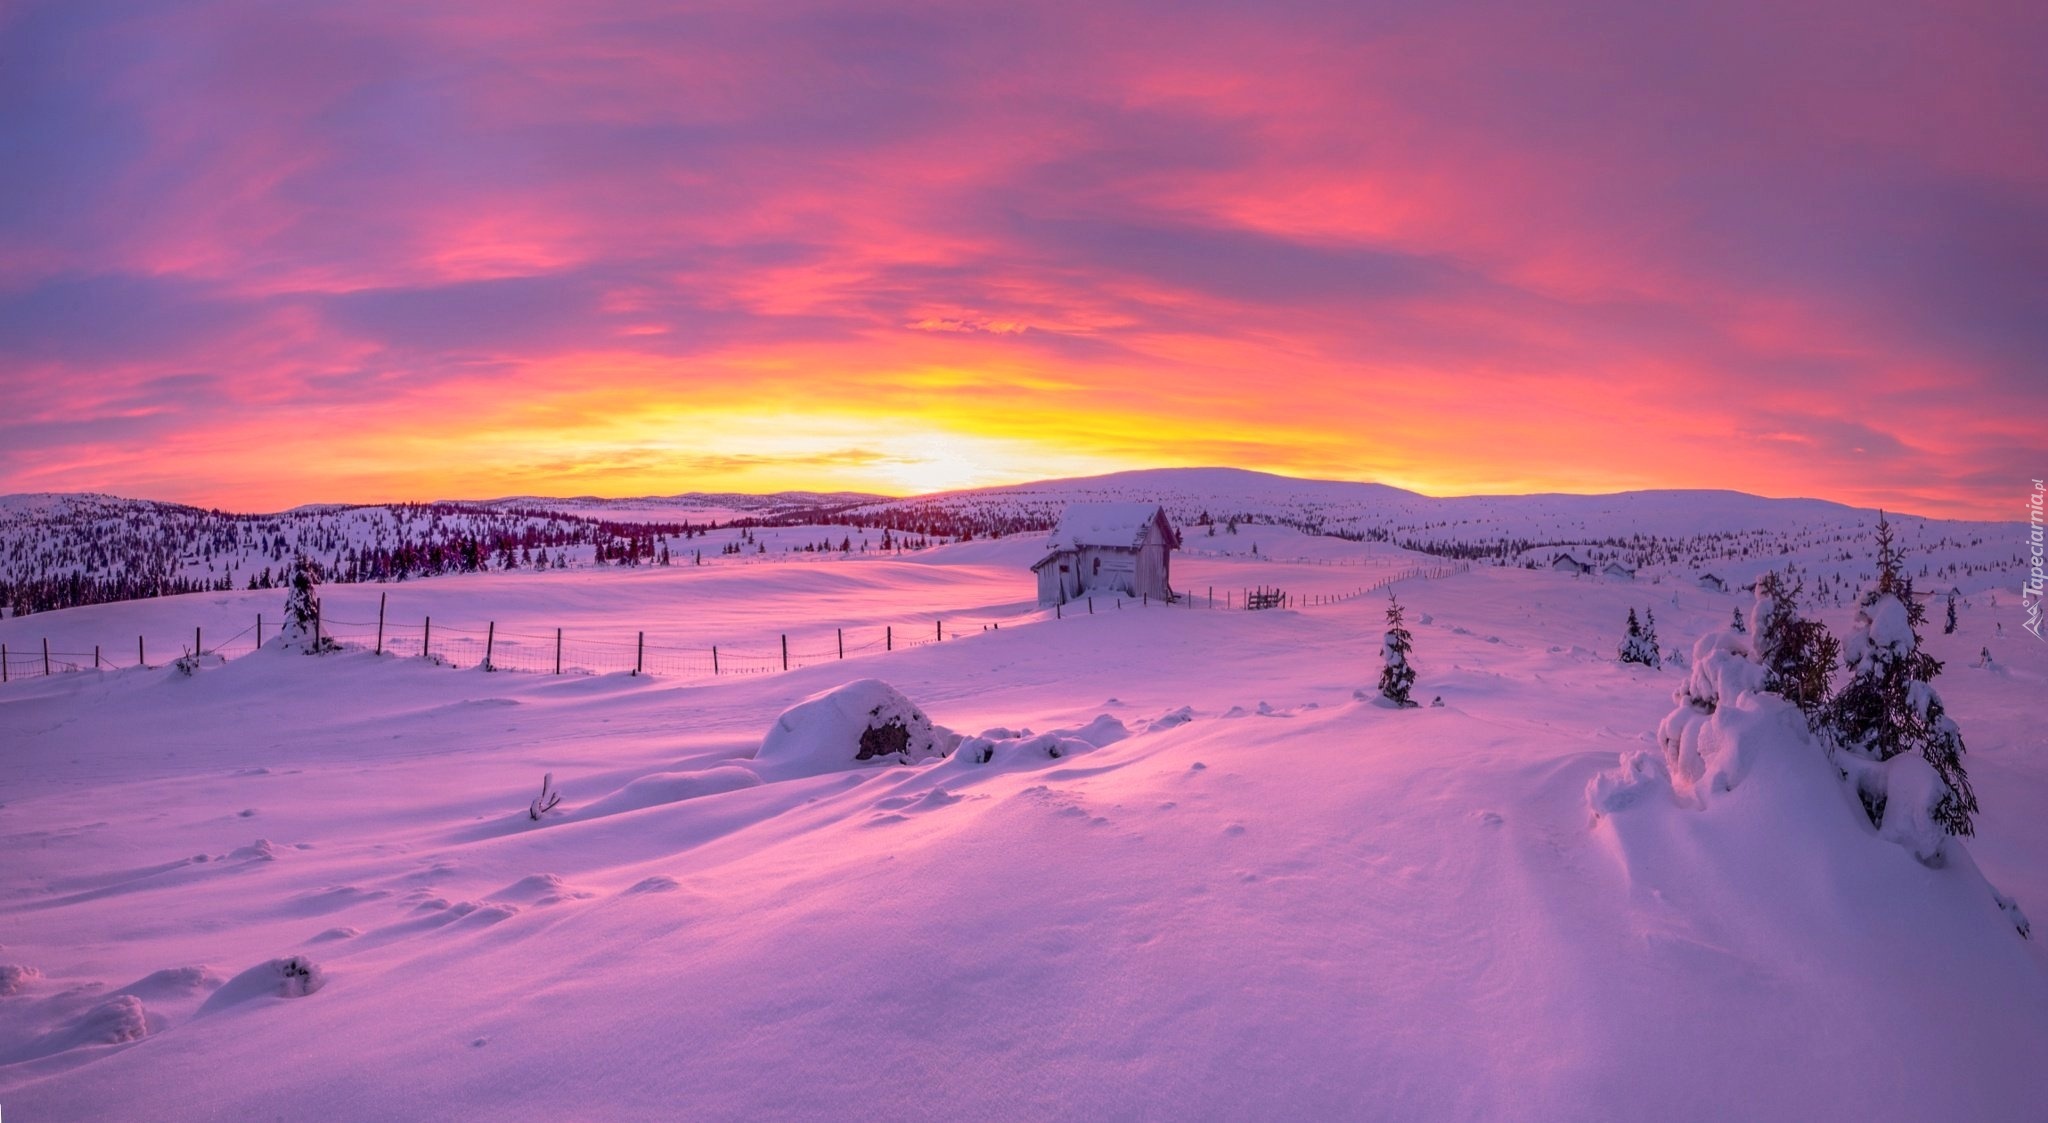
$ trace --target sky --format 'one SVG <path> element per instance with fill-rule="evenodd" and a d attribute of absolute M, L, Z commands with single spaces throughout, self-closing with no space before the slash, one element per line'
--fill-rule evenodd
<path fill-rule="evenodd" d="M 2048 474 L 2048 9 L 2037 2 L 1314 3 L 747 3 L 20 0 L 0 8 L 0 491 L 97 491 L 258 511 L 312 502 L 803 488 L 908 493 L 1163 465 L 1226 465 L 1454 494 L 1720 486 L 1962 517 L 2022 518 L 2031 480 Z"/>

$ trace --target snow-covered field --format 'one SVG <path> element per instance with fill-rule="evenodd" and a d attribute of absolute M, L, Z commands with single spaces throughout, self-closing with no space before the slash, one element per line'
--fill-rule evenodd
<path fill-rule="evenodd" d="M 1968 587 L 1956 635 L 1924 627 L 1983 807 L 1977 833 L 1939 870 L 1877 835 L 1811 747 L 1790 736 L 1762 743 L 1739 786 L 1691 808 L 1663 789 L 1601 804 L 1587 792 L 1627 751 L 1651 749 L 1686 669 L 1621 666 L 1613 656 L 1627 610 L 1653 608 L 1668 652 L 1750 608 L 1747 595 L 1500 567 L 1396 584 L 1415 636 L 1418 710 L 1374 704 L 1383 599 L 1341 596 L 1426 557 L 1263 526 L 1188 541 L 1173 571 L 1183 590 L 1278 585 L 1329 604 L 1257 613 L 1146 607 L 1048 614 L 1031 603 L 1034 537 L 960 543 L 909 555 L 724 566 L 497 573 L 323 589 L 329 616 L 363 622 L 388 592 L 391 620 L 628 644 L 801 646 L 950 621 L 948 642 L 856 651 L 765 675 L 483 673 L 396 654 L 258 652 L 199 667 L 35 675 L 0 688 L 0 1108 L 11 1118 L 939 1118 L 2030 1119 L 2048 1111 L 2048 955 L 1998 908 L 1991 886 L 2048 920 L 2048 764 L 2041 727 L 2048 649 L 2020 631 L 2015 598 Z M 283 607 L 278 591 L 198 594 L 0 620 L 9 650 L 147 641 L 172 657 L 195 625 L 224 637 Z M 802 720 L 777 718 L 815 694 L 871 677 L 886 680 L 943 730 L 982 737 L 917 763 L 819 762 Z M 538 822 L 528 815 L 546 773 L 563 802 Z"/>

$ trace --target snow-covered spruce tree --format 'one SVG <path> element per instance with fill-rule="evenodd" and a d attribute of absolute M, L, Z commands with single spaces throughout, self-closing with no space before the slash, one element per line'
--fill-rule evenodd
<path fill-rule="evenodd" d="M 1654 668 L 1662 668 L 1662 655 L 1655 624 L 1654 610 L 1646 609 L 1643 631 L 1643 646 L 1647 664 Z"/>
<path fill-rule="evenodd" d="M 1390 591 L 1382 649 L 1383 668 L 1378 687 L 1383 697 L 1400 707 L 1414 707 L 1419 704 L 1411 700 L 1409 693 L 1417 674 L 1408 659 L 1411 649 L 1412 637 L 1404 625 L 1403 610 Z"/>
<path fill-rule="evenodd" d="M 320 579 L 317 565 L 308 555 L 300 554 L 294 558 L 285 611 L 286 618 L 283 634 L 285 642 L 309 653 L 333 650 L 339 647 L 320 631 L 320 602 L 316 589 Z"/>
<path fill-rule="evenodd" d="M 1849 679 L 1828 706 L 1827 728 L 1841 752 L 1837 759 L 1854 780 L 1869 817 L 1885 835 L 1912 846 L 1923 861 L 1937 862 L 1941 855 L 1941 834 L 1970 836 L 1978 804 L 1962 763 L 1964 746 L 1958 725 L 1946 715 L 1941 699 L 1931 685 L 1943 665 L 1921 649 L 1916 627 L 1924 621 L 1924 608 L 1914 600 L 1911 579 L 1903 573 L 1901 553 L 1894 547 L 1890 526 L 1881 513 L 1878 528 L 1878 572 L 1875 586 L 1861 599 L 1854 627 L 1842 645 Z"/>
<path fill-rule="evenodd" d="M 1957 623 L 1956 598 L 1953 591 L 1948 594 L 1946 601 L 1946 617 L 1944 627 L 1944 634 L 1952 634 L 1956 631 Z"/>
<path fill-rule="evenodd" d="M 1741 608 L 1738 606 L 1733 609 L 1733 617 L 1731 627 L 1734 632 L 1742 634 L 1747 632 L 1747 628 Z"/>
<path fill-rule="evenodd" d="M 1840 644 L 1820 621 L 1802 619 L 1798 614 L 1798 602 L 1803 590 L 1803 582 L 1788 583 L 1784 576 L 1773 570 L 1758 579 L 1752 613 L 1757 629 L 1752 645 L 1756 662 L 1764 668 L 1763 689 L 1792 701 L 1807 717 L 1810 728 L 1819 726 L 1827 704 L 1833 668 L 1840 652 Z"/>

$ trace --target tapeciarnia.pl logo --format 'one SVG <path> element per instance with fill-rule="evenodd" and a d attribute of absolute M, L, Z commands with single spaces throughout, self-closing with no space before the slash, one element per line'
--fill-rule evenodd
<path fill-rule="evenodd" d="M 2042 479 L 2034 479 L 2028 505 L 2029 515 L 2028 549 L 2032 565 L 2022 584 L 2022 604 L 2027 618 L 2022 626 L 2038 639 L 2043 639 L 2042 622 L 2044 585 L 2048 585 L 2048 573 L 2044 573 L 2044 494 L 2048 494 L 2048 487 Z"/>

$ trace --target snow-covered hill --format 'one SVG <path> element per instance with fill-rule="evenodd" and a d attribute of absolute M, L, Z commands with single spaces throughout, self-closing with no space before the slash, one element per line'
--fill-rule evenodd
<path fill-rule="evenodd" d="M 309 552 L 334 581 L 386 581 L 485 568 L 677 561 L 714 566 L 820 552 L 869 553 L 971 538 L 1035 536 L 1051 528 L 1069 502 L 1159 502 L 1182 529 L 1185 548 L 1193 554 L 1249 554 L 1256 545 L 1285 557 L 1342 557 L 1347 542 L 1364 540 L 1482 564 L 1546 566 L 1562 552 L 1599 569 L 1611 562 L 1635 571 L 1637 581 L 1694 581 L 1709 573 L 1738 588 L 1768 569 L 1794 566 L 1814 598 L 1841 607 L 1870 575 L 1869 539 L 1877 514 L 1817 500 L 1762 498 L 1729 491 L 1654 491 L 1601 495 L 1427 497 L 1378 484 L 1296 479 L 1230 468 L 1155 469 L 894 500 L 848 493 L 698 494 L 619 500 L 524 497 L 477 504 L 304 508 L 278 515 L 245 516 L 101 496 L 0 497 L 0 607 L 23 611 L 141 595 L 276 582 L 293 553 Z M 2010 524 L 1956 522 L 1894 515 L 1900 540 L 1914 560 L 1922 591 L 2015 589 L 2026 560 L 2024 537 Z M 79 598 L 63 582 L 76 578 L 105 594 Z"/>
<path fill-rule="evenodd" d="M 329 610 L 358 620 L 382 590 L 410 621 L 536 620 L 629 641 L 636 620 L 709 642 L 785 630 L 813 652 L 841 626 L 855 639 L 922 606 L 1003 625 L 762 675 L 482 673 L 410 654 L 260 652 L 197 667 L 39 675 L 0 686 L 0 742 L 11 757 L 0 830 L 0 1095 L 10 1118 L 788 1118 L 2027 1119 L 2048 1103 L 2048 959 L 1992 894 L 2048 915 L 2048 768 L 2035 731 L 2048 660 L 2007 601 L 1964 597 L 1957 632 L 1925 628 L 1983 807 L 1976 834 L 1939 870 L 1877 834 L 1811 743 L 1759 720 L 1739 783 L 1699 805 L 1646 782 L 1615 796 L 1623 758 L 1650 751 L 1686 669 L 1622 666 L 1612 657 L 1624 612 L 1653 606 L 1669 648 L 1726 624 L 1745 596 L 1495 566 L 1394 586 L 1410 612 L 1419 710 L 1372 704 L 1383 600 L 1336 595 L 1398 550 L 1257 525 L 1260 553 L 1188 550 L 1183 585 L 1327 587 L 1321 606 L 1254 613 L 1134 606 L 1052 618 L 1030 604 L 1029 538 L 969 541 L 901 557 L 807 555 L 783 564 L 464 574 L 392 588 L 327 587 Z M 811 696 L 877 677 L 962 741 L 950 756 L 831 757 Z M 278 591 L 177 596 L 0 621 L 0 640 L 18 647 L 52 624 L 130 635 L 211 612 L 230 622 L 282 605 Z M 545 773 L 562 804 L 530 818 Z"/>

